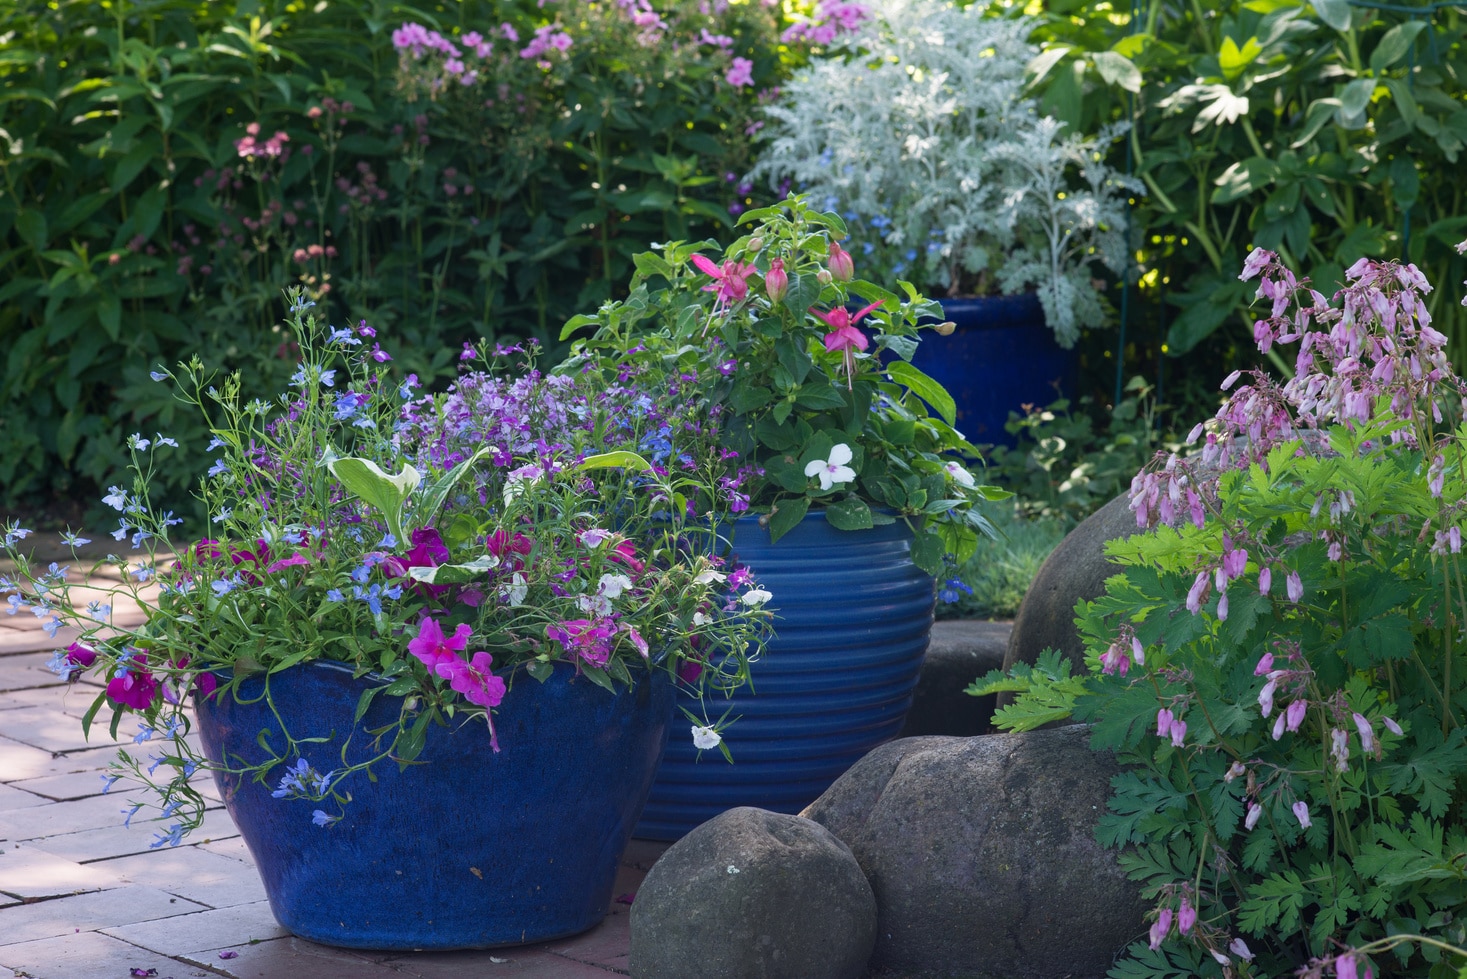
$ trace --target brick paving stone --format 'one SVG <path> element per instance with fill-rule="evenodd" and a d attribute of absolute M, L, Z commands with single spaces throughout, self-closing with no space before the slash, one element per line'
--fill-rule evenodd
<path fill-rule="evenodd" d="M 36 979 L 110 979 L 128 976 L 131 969 L 156 969 L 160 979 L 188 977 L 206 975 L 200 970 L 192 970 L 168 958 L 119 940 L 93 932 L 80 932 L 53 938 L 0 946 L 0 966 L 13 970 L 16 976 L 30 976 Z M 0 912 L 1 923 L 5 912 Z"/>
<path fill-rule="evenodd" d="M 0 784 L 0 813 L 23 808 L 32 808 L 39 805 L 44 805 L 52 800 L 25 790 L 17 786 L 6 784 Z M 0 838 L 4 838 L 2 833 Z"/>
<path fill-rule="evenodd" d="M 167 822 L 139 821 L 148 814 L 144 811 L 128 828 L 121 824 L 122 816 L 118 814 L 118 824 L 112 827 L 93 829 L 35 840 L 34 846 L 56 855 L 81 862 L 87 862 L 149 852 L 158 832 L 166 828 Z M 238 834 L 224 810 L 207 810 L 203 825 L 188 838 L 201 841 L 208 839 L 219 840 Z"/>
<path fill-rule="evenodd" d="M 88 770 L 21 780 L 9 783 L 9 787 L 57 802 L 77 800 L 102 795 L 107 784 L 102 776 L 104 770 Z M 121 792 L 126 787 L 118 782 L 110 794 Z M 0 802 L 0 809 L 4 808 L 3 802 Z"/>
<path fill-rule="evenodd" d="M 214 853 L 228 857 L 254 866 L 254 859 L 242 837 L 235 835 L 223 838 L 203 839 L 206 834 L 195 834 L 195 838 L 200 838 L 199 848 Z"/>
<path fill-rule="evenodd" d="M 87 749 L 112 743 L 106 724 L 93 725 L 88 741 L 77 718 L 63 714 L 54 709 L 28 707 L 0 712 L 0 736 L 37 748 L 56 753 Z"/>
<path fill-rule="evenodd" d="M 22 744 L 0 735 L 0 781 L 8 783 L 39 777 L 92 771 L 99 772 L 105 770 L 116 757 L 117 746 L 111 742 L 85 750 L 62 753 L 53 753 Z"/>
<path fill-rule="evenodd" d="M 33 708 L 57 711 L 75 719 L 80 731 L 80 720 L 93 703 L 100 692 L 96 687 L 75 685 L 70 685 L 39 687 L 0 693 L 0 711 L 18 708 Z M 110 711 L 105 715 L 110 718 Z"/>
<path fill-rule="evenodd" d="M 379 964 L 384 954 L 328 947 L 290 936 L 242 945 L 224 949 L 179 955 L 184 961 L 193 962 L 236 979 L 277 979 L 288 976 L 299 976 L 303 979 L 373 979 L 402 978 L 404 974 L 397 969 Z M 219 952 L 235 952 L 237 958 L 219 959 Z"/>
<path fill-rule="evenodd" d="M 177 848 L 165 848 L 147 853 L 91 863 L 85 866 L 104 869 L 124 882 L 145 884 L 212 908 L 229 907 L 265 901 L 266 895 L 258 874 L 252 865 L 193 846 L 181 846 Z"/>
<path fill-rule="evenodd" d="M 83 864 L 51 854 L 30 844 L 6 842 L 0 857 L 0 891 L 19 899 L 41 899 L 120 887 L 122 882 L 117 875 L 104 867 Z M 5 918 L 0 915 L 0 940 L 5 940 Z"/>
<path fill-rule="evenodd" d="M 383 964 L 400 970 L 400 974 L 418 979 L 557 979 L 606 979 L 614 973 L 609 970 L 579 962 L 532 947 L 493 950 L 434 953 L 409 953 L 387 960 Z"/>
<path fill-rule="evenodd" d="M 629 908 L 625 905 L 617 905 L 598 926 L 580 935 L 548 943 L 540 947 L 546 952 L 585 964 L 621 972 L 628 972 L 630 935 L 629 924 Z"/>
<path fill-rule="evenodd" d="M 59 676 L 45 666 L 50 658 L 49 652 L 37 652 L 10 648 L 14 646 L 29 644 L 33 631 L 6 630 L 0 633 L 0 691 L 8 691 L 60 686 L 64 684 Z"/>
<path fill-rule="evenodd" d="M 87 830 L 110 827 L 120 824 L 131 804 L 144 798 L 138 791 L 129 792 L 115 791 L 107 795 L 67 802 L 53 802 L 45 807 L 20 809 L 0 814 L 0 835 L 13 840 L 34 840 L 41 837 L 55 837 Z"/>
<path fill-rule="evenodd" d="M 11 944 L 71 934 L 79 930 L 122 929 L 138 927 L 166 927 L 165 921 L 181 920 L 209 913 L 199 905 L 155 889 L 138 885 L 130 885 L 14 906 L 0 911 L 0 931 Z"/>
<path fill-rule="evenodd" d="M 205 910 L 168 920 L 142 921 L 102 929 L 104 933 L 166 955 L 175 956 L 187 954 L 197 962 L 200 953 L 239 946 L 252 942 L 284 937 L 290 934 L 275 921 L 267 902 L 259 902 L 215 910 Z"/>

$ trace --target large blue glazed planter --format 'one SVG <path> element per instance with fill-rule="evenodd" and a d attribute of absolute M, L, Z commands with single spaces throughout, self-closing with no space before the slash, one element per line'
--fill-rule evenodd
<path fill-rule="evenodd" d="M 1073 390 L 1078 361 L 1076 351 L 1060 348 L 1046 323 L 1037 294 L 1029 293 L 1015 296 L 941 299 L 945 317 L 956 325 L 954 333 L 945 337 L 925 332 L 912 364 L 942 384 L 953 397 L 957 407 L 957 428 L 972 443 L 1014 445 L 1014 438 L 1003 429 L 1011 411 L 1021 412 L 1023 404 L 1046 405 Z"/>
<path fill-rule="evenodd" d="M 910 557 L 911 534 L 904 522 L 849 533 L 832 528 L 822 513 L 812 512 L 792 531 L 774 543 L 754 517 L 736 520 L 730 537 L 736 562 L 751 567 L 761 586 L 770 591 L 776 635 L 752 670 L 753 685 L 726 699 L 709 696 L 705 706 L 711 718 L 738 717 L 728 733 L 733 765 L 716 750 L 697 755 L 687 724 L 678 719 L 635 836 L 670 841 L 729 808 L 748 805 L 783 813 L 799 813 L 872 748 L 896 735 L 903 726 L 930 637 L 934 604 L 934 580 L 915 566 Z"/>
<path fill-rule="evenodd" d="M 520 673 L 494 715 L 501 752 L 494 753 L 483 721 L 430 729 L 419 763 L 402 772 L 392 761 L 375 766 L 376 783 L 359 774 L 345 787 L 353 796 L 340 822 L 322 829 L 311 822 L 319 802 L 271 798 L 272 785 L 215 772 L 223 799 L 258 865 L 273 913 L 281 925 L 302 938 L 336 946 L 389 950 L 441 950 L 529 943 L 574 934 L 596 925 L 607 912 L 619 860 L 643 805 L 666 740 L 674 699 L 672 682 L 662 671 L 613 696 L 561 663 L 544 685 Z M 340 765 L 343 736 L 357 730 L 348 758 L 368 758 L 365 730 L 395 722 L 399 699 L 378 696 L 358 727 L 353 714 L 367 679 L 355 679 L 342 664 L 318 661 L 270 676 L 270 696 L 295 739 L 319 736 L 329 741 L 301 746 L 305 757 L 322 773 Z M 241 703 L 227 694 L 196 703 L 203 752 L 215 764 L 237 756 L 252 761 L 263 756 L 255 738 L 270 730 L 272 746 L 284 746 L 259 678 L 241 684 Z"/>

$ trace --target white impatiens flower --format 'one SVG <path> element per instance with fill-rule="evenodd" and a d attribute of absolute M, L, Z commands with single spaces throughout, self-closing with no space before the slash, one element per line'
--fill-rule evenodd
<path fill-rule="evenodd" d="M 702 612 L 695 612 L 692 618 L 692 625 L 696 628 L 700 628 L 708 625 L 712 622 L 711 618 Z"/>
<path fill-rule="evenodd" d="M 708 569 L 698 573 L 693 580 L 694 584 L 708 584 L 714 582 L 722 583 L 726 581 L 727 575 L 712 569 Z"/>
<path fill-rule="evenodd" d="M 807 464 L 804 472 L 807 477 L 818 478 L 822 491 L 829 490 L 832 486 L 853 481 L 857 473 L 847 465 L 853 460 L 853 452 L 847 443 L 840 443 L 833 446 L 827 460 L 813 460 Z"/>
<path fill-rule="evenodd" d="M 505 590 L 505 594 L 511 607 L 518 607 L 524 604 L 528 590 L 527 584 L 522 574 L 516 572 L 513 576 L 510 583 Z"/>
<path fill-rule="evenodd" d="M 976 484 L 972 474 L 965 468 L 956 462 L 950 461 L 943 466 L 949 476 L 953 481 L 966 488 L 974 488 Z"/>
<path fill-rule="evenodd" d="M 743 594 L 740 599 L 743 604 L 751 607 L 755 607 L 764 604 L 772 598 L 772 593 L 766 590 L 759 588 L 752 588 Z"/>
<path fill-rule="evenodd" d="M 712 727 L 693 725 L 691 729 L 694 746 L 699 750 L 709 750 L 717 747 L 722 741 L 721 735 Z"/>
<path fill-rule="evenodd" d="M 632 587 L 633 583 L 629 577 L 623 574 L 604 574 L 599 578 L 598 589 L 598 594 L 613 600 L 620 597 L 624 592 Z"/>

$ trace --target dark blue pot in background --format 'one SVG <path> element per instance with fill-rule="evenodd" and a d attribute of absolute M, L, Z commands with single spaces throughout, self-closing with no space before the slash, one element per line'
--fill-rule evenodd
<path fill-rule="evenodd" d="M 353 796 L 340 822 L 325 829 L 311 823 L 314 809 L 336 813 L 336 804 L 271 798 L 282 769 L 272 771 L 269 785 L 216 772 L 222 797 L 257 863 L 274 914 L 281 925 L 303 938 L 331 945 L 388 950 L 479 948 L 540 941 L 576 933 L 596 925 L 607 912 L 620 857 L 640 812 L 667 739 L 674 687 L 665 672 L 643 677 L 636 688 L 613 695 L 558 663 L 544 685 L 520 673 L 494 715 L 501 751 L 494 754 L 483 720 L 430 729 L 420 762 L 401 772 L 392 761 L 375 766 L 376 783 L 359 773 L 341 786 Z M 353 724 L 354 709 L 370 678 L 356 680 L 342 664 L 319 661 L 277 673 L 269 679 L 271 696 L 293 738 L 328 737 L 328 743 L 301 745 L 305 757 L 321 772 L 340 766 L 343 735 L 356 731 L 348 758 L 369 758 L 364 730 L 395 721 L 400 698 L 378 696 L 359 726 Z M 266 729 L 278 750 L 285 744 L 257 678 L 241 686 L 242 704 L 228 695 L 196 703 L 201 739 L 209 761 L 263 758 L 255 737 Z"/>
<path fill-rule="evenodd" d="M 952 335 L 944 337 L 924 330 L 913 365 L 942 384 L 953 397 L 957 408 L 957 428 L 971 443 L 1014 445 L 1014 438 L 1003 429 L 1010 411 L 1022 413 L 1023 404 L 1046 405 L 1074 390 L 1078 360 L 1076 352 L 1059 347 L 1046 323 L 1037 294 L 1030 293 L 1017 296 L 941 299 L 945 315 L 957 327 Z"/>
<path fill-rule="evenodd" d="M 727 708 L 737 720 L 727 734 L 733 765 L 714 749 L 697 757 L 687 720 L 678 716 L 650 797 L 634 836 L 671 841 L 727 809 L 747 805 L 784 813 L 799 813 L 872 748 L 896 735 L 903 726 L 929 641 L 934 605 L 934 580 L 915 566 L 910 557 L 911 534 L 904 522 L 850 533 L 831 528 L 823 513 L 814 512 L 776 544 L 753 516 L 735 522 L 731 538 L 735 561 L 750 567 L 761 586 L 770 591 L 776 635 L 752 670 L 753 684 L 726 700 L 710 696 L 704 708 L 715 721 Z M 683 701 L 696 714 L 696 701 Z"/>

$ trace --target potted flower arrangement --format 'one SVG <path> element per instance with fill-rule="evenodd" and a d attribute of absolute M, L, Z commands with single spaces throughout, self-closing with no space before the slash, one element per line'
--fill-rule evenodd
<path fill-rule="evenodd" d="M 1294 375 L 1282 384 L 1261 370 L 1228 376 L 1226 403 L 1190 437 L 1201 449 L 1190 456 L 1162 455 L 1135 478 L 1129 498 L 1143 532 L 1107 547 L 1123 568 L 1098 601 L 1076 606 L 1090 670 L 1078 676 L 1052 657 L 1010 679 L 989 675 L 987 688 L 1025 691 L 997 717 L 999 725 L 1022 729 L 1069 715 L 1092 725 L 1092 747 L 1116 752 L 1128 768 L 1096 830 L 1100 842 L 1129 850 L 1120 861 L 1155 905 L 1148 937 L 1131 945 L 1119 970 L 1133 976 L 1415 976 L 1456 974 L 1467 960 L 1467 926 L 1462 917 L 1463 800 L 1467 771 L 1462 625 L 1467 619 L 1462 561 L 1466 384 L 1455 372 L 1426 303 L 1431 286 L 1415 265 L 1360 259 L 1332 300 L 1299 279 L 1271 252 L 1255 249 L 1240 275 L 1267 304 L 1253 327 L 1260 350 L 1298 342 Z"/>
<path fill-rule="evenodd" d="M 934 578 L 973 553 L 978 534 L 991 532 L 981 504 L 1008 495 L 981 484 L 957 457 L 977 451 L 953 429 L 954 404 L 944 388 L 910 363 L 923 329 L 940 310 L 907 285 L 900 296 L 856 275 L 841 218 L 793 196 L 781 205 L 749 212 L 740 219 L 747 232 L 723 251 L 711 242 L 666 244 L 659 252 L 639 255 L 629 297 L 568 323 L 565 336 L 594 325 L 594 334 L 576 342 L 569 365 L 635 363 L 648 386 L 663 385 L 716 423 L 731 521 L 716 529 L 739 563 L 751 567 L 774 594 L 777 636 L 753 673 L 758 696 L 732 698 L 728 709 L 743 718 L 736 766 L 716 772 L 676 746 L 671 747 L 638 834 L 670 839 L 730 806 L 744 804 L 797 813 L 874 745 L 900 730 L 927 646 L 934 603 Z M 869 299 L 861 309 L 847 309 L 853 293 Z"/>
<path fill-rule="evenodd" d="M 954 338 L 925 348 L 917 363 L 948 386 L 958 401 L 960 426 L 972 440 L 1001 441 L 1008 412 L 1025 403 L 1052 402 L 1054 380 L 1073 373 L 1072 347 L 1083 328 L 1103 325 L 1106 307 L 1094 276 L 1102 267 L 1119 275 L 1125 266 L 1125 194 L 1131 183 L 1100 161 L 1114 131 L 1091 136 L 1069 132 L 1024 97 L 1026 68 L 1039 52 L 1026 38 L 1038 24 L 1028 16 L 996 12 L 991 3 L 956 4 L 946 0 L 886 0 L 870 6 L 869 17 L 782 88 L 781 97 L 767 108 L 762 151 L 753 176 L 787 182 L 830 210 L 841 200 L 856 255 L 889 280 L 901 278 L 941 293 L 945 317 L 959 325 Z"/>
<path fill-rule="evenodd" d="M 211 537 L 176 542 L 176 519 L 151 496 L 152 459 L 174 440 L 132 438 L 135 480 L 105 499 L 122 513 L 116 536 L 144 556 L 110 559 L 129 570 L 131 599 L 145 582 L 160 586 L 138 629 L 109 629 L 110 603 L 73 604 L 66 569 L 38 570 L 14 553 L 24 533 L 11 526 L 4 541 L 22 568 L 9 602 L 82 634 L 53 663 L 70 679 L 87 672 L 105 684 L 83 721 L 136 735 L 119 757 L 119 771 L 156 786 L 160 845 L 175 844 L 204 817 L 195 777 L 211 772 L 260 869 L 276 917 L 297 935 L 336 945 L 401 949 L 479 947 L 544 939 L 589 928 L 606 912 L 617 862 L 642 805 L 674 716 L 672 685 L 683 684 L 692 737 L 702 747 L 718 745 L 729 720 L 697 714 L 698 690 L 738 687 L 761 646 L 769 593 L 687 537 L 688 521 L 718 507 L 716 473 L 678 460 L 718 458 L 697 446 L 717 432 L 680 409 L 664 410 L 638 385 L 594 372 L 547 376 L 528 364 L 519 378 L 469 370 L 446 395 L 415 397 L 415 377 L 392 381 L 372 327 L 324 328 L 297 293 L 290 314 L 302 358 L 290 391 L 273 403 L 240 400 L 238 375 L 215 381 L 198 361 L 156 374 L 206 415 L 219 459 L 199 483 Z M 484 353 L 465 350 L 471 368 Z"/>

